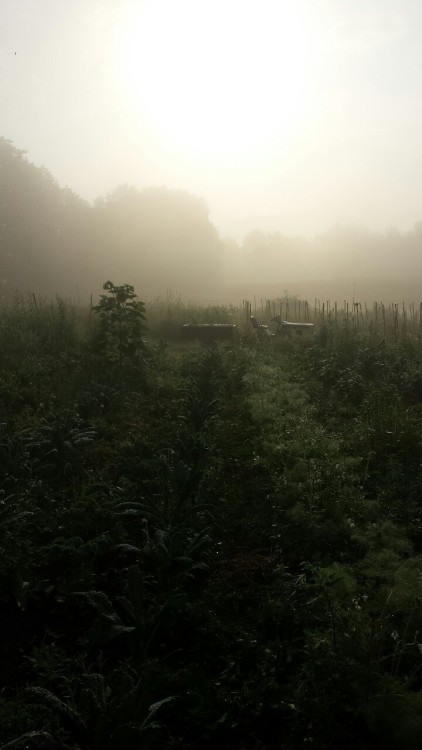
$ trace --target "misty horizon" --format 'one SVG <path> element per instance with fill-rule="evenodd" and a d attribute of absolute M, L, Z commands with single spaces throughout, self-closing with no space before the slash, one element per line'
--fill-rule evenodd
<path fill-rule="evenodd" d="M 121 185 L 91 204 L 83 200 L 68 187 L 62 189 L 47 168 L 33 165 L 23 151 L 4 138 L 0 138 L 0 243 L 2 250 L 1 284 L 4 298 L 10 296 L 16 288 L 45 293 L 89 294 L 107 278 L 141 285 L 143 297 L 167 294 L 213 299 L 227 298 L 229 288 L 233 297 L 258 295 L 280 297 L 288 290 L 290 294 L 304 298 L 325 297 L 338 300 L 360 296 L 369 299 L 379 297 L 416 301 L 421 297 L 418 279 L 422 279 L 422 221 L 417 222 L 411 231 L 403 233 L 394 228 L 379 234 L 358 226 L 337 226 L 310 239 L 255 228 L 239 242 L 233 238 L 222 237 L 212 222 L 205 200 L 186 191 L 153 186 L 140 191 L 130 185 Z"/>
<path fill-rule="evenodd" d="M 311 240 L 331 232 L 344 229 L 348 230 L 382 235 L 387 233 L 396 232 L 403 234 L 413 231 L 418 223 L 422 221 L 422 204 L 420 214 L 415 216 L 413 221 L 409 220 L 405 226 L 399 226 L 388 222 L 374 226 L 361 221 L 359 217 L 343 222 L 334 219 L 327 219 L 326 224 L 316 230 L 309 227 L 308 231 L 302 231 L 293 229 L 289 231 L 286 226 L 300 225 L 304 218 L 300 213 L 296 215 L 292 214 L 278 213 L 246 214 L 242 216 L 228 216 L 219 221 L 213 219 L 213 211 L 206 194 L 193 194 L 206 204 L 211 220 L 222 238 L 232 239 L 238 242 L 242 242 L 248 234 L 258 231 L 270 233 L 280 233 L 291 238 L 297 238 Z M 108 198 L 116 189 L 125 188 L 138 191 L 163 188 L 192 194 L 188 186 L 183 184 L 169 185 L 161 183 L 140 185 L 139 183 L 124 180 L 119 184 L 114 184 L 106 191 L 91 197 L 77 191 L 72 184 L 60 185 L 61 188 L 71 190 L 79 198 L 92 206 Z M 39 165 L 32 162 L 30 153 L 24 144 L 15 143 L 13 139 L 0 133 L 0 138 L 9 141 L 16 148 L 24 153 L 27 160 L 42 170 L 47 170 L 58 184 L 58 180 L 44 160 Z"/>
<path fill-rule="evenodd" d="M 294 285 L 297 294 L 310 284 L 337 282 L 351 289 L 369 281 L 396 284 L 421 278 L 422 160 L 420 137 L 422 119 L 420 30 L 422 6 L 415 0 L 356 1 L 346 6 L 338 0 L 299 0 L 294 4 L 278 0 L 214 2 L 155 0 L 74 0 L 68 4 L 45 0 L 41 10 L 35 0 L 16 0 L 0 10 L 2 130 L 5 164 L 1 164 L 3 289 L 31 283 L 41 289 L 89 287 L 113 273 L 127 281 L 137 277 L 152 294 L 172 287 L 177 294 L 219 295 L 224 285 Z M 17 152 L 20 172 L 13 167 L 13 148 Z"/>
<path fill-rule="evenodd" d="M 338 0 L 299 0 L 294 5 L 276 0 L 215 2 L 148 0 L 140 4 L 134 0 L 74 0 L 69 4 L 45 0 L 42 9 L 32 0 L 16 0 L 0 10 L 2 135 L 26 150 L 31 163 L 46 165 L 61 185 L 66 185 L 90 203 L 126 182 L 142 190 L 151 185 L 183 190 L 206 198 L 212 222 L 222 236 L 231 235 L 238 241 L 253 229 L 311 238 L 335 225 L 359 224 L 377 232 L 393 227 L 409 232 L 422 215 L 422 153 L 419 148 L 422 111 L 420 92 L 422 6 L 415 0 L 375 0 L 370 4 L 360 0 L 346 6 Z"/>
<path fill-rule="evenodd" d="M 105 200 L 117 190 L 123 188 L 140 192 L 144 190 L 163 188 L 192 194 L 195 198 L 203 201 L 206 206 L 212 221 L 222 239 L 227 238 L 241 243 L 246 236 L 256 231 L 275 234 L 279 233 L 290 238 L 298 238 L 308 240 L 312 240 L 321 235 L 345 229 L 349 231 L 383 235 L 396 232 L 403 234 L 414 231 L 415 227 L 422 221 L 422 204 L 420 215 L 416 215 L 414 220 L 405 226 L 398 226 L 388 222 L 378 226 L 373 226 L 366 224 L 357 217 L 353 220 L 345 221 L 330 220 L 317 231 L 302 231 L 288 230 L 285 225 L 284 213 L 253 214 L 228 218 L 219 223 L 213 220 L 213 211 L 206 194 L 193 194 L 186 185 L 147 184 L 142 185 L 124 180 L 123 183 L 111 185 L 109 190 L 90 198 L 79 192 L 71 184 L 61 185 L 45 161 L 37 165 L 31 160 L 31 156 L 24 144 L 18 144 L 14 140 L 0 133 L 0 139 L 8 141 L 17 149 L 25 154 L 25 158 L 32 164 L 42 170 L 46 170 L 61 189 L 69 190 L 91 206 Z M 289 215 L 287 223 L 300 223 L 300 215 L 296 217 Z"/>

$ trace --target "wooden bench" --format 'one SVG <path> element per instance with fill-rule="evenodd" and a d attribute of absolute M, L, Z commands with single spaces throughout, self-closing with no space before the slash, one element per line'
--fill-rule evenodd
<path fill-rule="evenodd" d="M 281 319 L 281 314 L 273 318 L 271 322 L 277 322 L 278 326 L 277 334 L 291 333 L 295 333 L 301 335 L 306 332 L 311 333 L 314 329 L 314 324 L 310 323 L 304 323 L 292 322 L 286 321 Z"/>

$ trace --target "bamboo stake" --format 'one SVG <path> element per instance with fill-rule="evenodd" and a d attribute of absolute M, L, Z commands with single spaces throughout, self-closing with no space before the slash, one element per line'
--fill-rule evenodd
<path fill-rule="evenodd" d="M 422 337 L 421 339 L 422 329 L 422 303 L 421 301 L 419 308 L 419 340 L 421 343 Z"/>

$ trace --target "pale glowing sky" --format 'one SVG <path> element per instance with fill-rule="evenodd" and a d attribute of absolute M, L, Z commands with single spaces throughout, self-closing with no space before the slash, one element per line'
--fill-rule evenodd
<path fill-rule="evenodd" d="M 394 226 L 406 231 L 422 216 L 422 0 L 137 0 L 0 0 L 0 134 L 27 151 L 29 161 L 45 165 L 62 186 L 67 185 L 89 201 L 125 182 L 142 188 L 154 185 L 181 188 L 206 198 L 211 218 L 221 233 L 241 237 L 252 228 L 310 236 L 337 223 L 358 223 L 379 230 Z"/>

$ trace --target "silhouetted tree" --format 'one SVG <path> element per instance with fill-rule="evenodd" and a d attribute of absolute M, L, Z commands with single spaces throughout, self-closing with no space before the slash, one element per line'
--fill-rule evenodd
<path fill-rule="evenodd" d="M 8 296 L 16 289 L 29 288 L 34 291 L 46 293 L 59 292 L 73 296 L 78 285 L 86 276 L 85 259 L 91 208 L 68 188 L 61 189 L 45 167 L 37 167 L 28 161 L 23 150 L 18 149 L 8 140 L 0 137 L 0 252 L 1 264 L 0 277 L 2 296 Z"/>
<path fill-rule="evenodd" d="M 132 279 L 144 294 L 158 293 L 170 289 L 175 293 L 194 295 L 212 294 L 219 290 L 222 282 L 222 264 L 223 244 L 209 219 L 207 206 L 202 200 L 184 191 L 161 188 L 150 188 L 140 191 L 124 184 L 97 202 L 95 208 L 96 242 L 102 247 L 107 266 L 106 273 L 110 276 Z"/>

